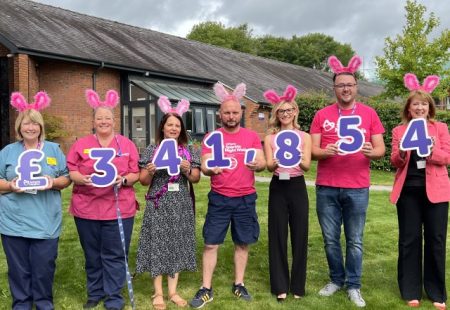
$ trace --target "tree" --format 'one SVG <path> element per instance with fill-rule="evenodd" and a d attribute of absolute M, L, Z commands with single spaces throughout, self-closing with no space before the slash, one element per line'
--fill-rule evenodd
<path fill-rule="evenodd" d="M 238 26 L 239 27 L 232 27 L 226 28 L 223 24 L 219 22 L 208 21 L 195 25 L 187 36 L 187 39 L 193 40 L 239 51 L 247 53 L 254 53 L 253 43 L 254 44 L 251 33 L 246 23 Z"/>
<path fill-rule="evenodd" d="M 447 66 L 450 59 L 450 32 L 447 28 L 438 36 L 430 41 L 428 38 L 435 28 L 439 26 L 439 19 L 432 12 L 427 20 L 425 18 L 426 7 L 413 0 L 408 0 L 405 7 L 406 13 L 406 25 L 404 26 L 402 34 L 398 35 L 394 38 L 385 38 L 384 56 L 376 56 L 377 72 L 379 78 L 385 86 L 385 96 L 392 98 L 396 96 L 405 96 L 409 91 L 404 87 L 403 76 L 409 72 L 416 74 L 421 83 L 426 76 L 434 74 L 439 75 L 442 79 L 440 85 L 433 94 L 441 99 L 449 94 L 447 92 L 450 87 L 450 71 Z"/>

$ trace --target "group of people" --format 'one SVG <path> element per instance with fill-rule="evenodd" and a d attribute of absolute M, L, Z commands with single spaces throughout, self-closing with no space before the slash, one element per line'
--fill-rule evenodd
<path fill-rule="evenodd" d="M 150 272 L 154 284 L 153 307 L 159 310 L 167 309 L 162 276 L 167 276 L 168 300 L 179 307 L 200 308 L 214 299 L 213 276 L 220 246 L 224 241 L 230 224 L 234 250 L 234 281 L 231 286 L 232 295 L 248 301 L 252 299 L 244 281 L 250 245 L 258 241 L 260 230 L 256 208 L 255 172 L 267 169 L 274 174 L 270 183 L 268 204 L 269 270 L 271 293 L 282 303 L 290 292 L 296 300 L 305 296 L 307 261 L 309 200 L 304 177 L 314 159 L 318 161 L 316 184 L 316 208 L 324 242 L 330 280 L 318 293 L 326 298 L 345 288 L 349 299 L 358 307 L 366 306 L 361 291 L 364 225 L 369 202 L 370 162 L 384 156 L 383 126 L 375 110 L 356 100 L 358 83 L 355 74 L 362 61 L 356 55 L 345 68 L 334 55 L 329 59 L 336 102 L 316 112 L 309 134 L 300 129 L 298 123 L 299 107 L 295 101 L 297 90 L 289 85 L 280 97 L 273 89 L 263 94 L 273 106 L 270 127 L 263 146 L 257 132 L 241 127 L 242 109 L 240 101 L 245 95 L 245 84 L 239 84 L 231 94 L 218 82 L 213 88 L 221 103 L 219 112 L 222 127 L 204 137 L 201 151 L 189 144 L 182 116 L 189 109 L 189 102 L 182 99 L 174 109 L 166 97 L 159 98 L 158 105 L 164 114 L 157 131 L 156 143 L 148 146 L 140 157 L 133 142 L 114 131 L 115 119 L 113 110 L 119 101 L 116 91 L 109 91 L 102 102 L 94 91 L 87 91 L 87 99 L 94 111 L 94 134 L 78 139 L 65 157 L 57 144 L 45 140 L 44 121 L 39 111 L 50 104 L 50 98 L 43 92 L 37 93 L 34 103 L 28 104 L 19 93 L 13 93 L 11 103 L 19 112 L 15 126 L 18 141 L 0 150 L 0 232 L 8 266 L 8 278 L 14 309 L 53 309 L 52 288 L 62 216 L 60 191 L 74 182 L 69 212 L 73 215 L 85 259 L 87 298 L 83 309 L 95 308 L 102 301 L 106 309 L 123 309 L 125 303 L 121 291 L 130 275 L 126 264 L 136 211 L 140 209 L 132 186 L 137 182 L 148 187 L 145 210 L 137 249 L 136 273 Z M 450 137 L 447 125 L 435 120 L 435 102 L 430 94 L 438 83 L 437 77 L 427 78 L 422 86 L 414 75 L 407 75 L 404 83 L 411 92 L 402 111 L 402 123 L 393 130 L 391 161 L 397 171 L 390 199 L 397 207 L 399 230 L 398 281 L 401 297 L 412 307 L 419 307 L 423 288 L 437 310 L 446 309 L 445 265 L 448 207 L 450 188 L 447 167 L 450 163 Z M 192 184 L 199 182 L 201 173 L 210 177 L 211 187 L 203 230 L 202 285 L 189 303 L 176 292 L 180 271 L 196 271 L 195 198 Z M 30 190 L 18 186 L 18 168 L 21 152 L 40 149 L 45 158 L 39 162 L 40 172 L 48 181 L 46 187 Z M 109 163 L 115 167 L 117 176 L 110 186 L 95 186 L 92 176 L 98 168 L 90 149 L 114 148 L 115 154 Z M 415 150 L 404 149 L 402 142 L 412 120 L 424 119 L 431 142 L 427 156 Z M 300 159 L 295 165 L 285 165 L 280 159 L 279 133 L 298 137 L 297 154 Z M 175 140 L 177 148 L 172 155 L 179 161 L 179 174 L 174 174 L 159 166 L 156 160 L 165 140 Z M 292 267 L 288 262 L 288 234 L 292 243 Z M 345 240 L 345 260 L 340 239 L 343 225 Z M 356 141 L 361 141 L 355 149 L 344 149 Z M 342 120 L 357 121 L 356 125 Z"/>

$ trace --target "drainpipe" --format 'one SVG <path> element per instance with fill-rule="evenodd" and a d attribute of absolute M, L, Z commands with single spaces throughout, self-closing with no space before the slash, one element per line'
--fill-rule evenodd
<path fill-rule="evenodd" d="M 100 70 L 104 68 L 105 65 L 103 61 L 102 61 L 98 67 L 93 71 L 92 76 L 92 88 L 95 92 L 96 90 L 96 85 L 97 75 Z M 93 109 L 92 119 L 94 119 L 94 116 L 95 112 Z M 92 129 L 92 133 L 95 133 L 95 131 L 93 127 Z"/>

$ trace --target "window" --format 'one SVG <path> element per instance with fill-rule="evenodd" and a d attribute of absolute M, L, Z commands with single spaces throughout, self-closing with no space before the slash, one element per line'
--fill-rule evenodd
<path fill-rule="evenodd" d="M 192 111 L 190 108 L 185 114 L 185 124 L 186 130 L 192 132 L 193 130 L 193 126 Z"/>
<path fill-rule="evenodd" d="M 130 90 L 130 101 L 138 101 L 149 100 L 151 99 L 151 95 L 149 93 L 145 91 L 141 88 L 131 83 L 129 84 Z"/>
<path fill-rule="evenodd" d="M 194 114 L 195 132 L 198 133 L 203 133 L 205 132 L 204 128 L 203 109 L 199 108 L 195 108 L 194 110 Z"/>
<path fill-rule="evenodd" d="M 211 109 L 207 109 L 206 111 L 207 113 L 206 117 L 207 125 L 207 131 L 210 132 L 215 130 L 216 128 L 216 126 L 215 121 L 216 123 L 215 111 Z"/>

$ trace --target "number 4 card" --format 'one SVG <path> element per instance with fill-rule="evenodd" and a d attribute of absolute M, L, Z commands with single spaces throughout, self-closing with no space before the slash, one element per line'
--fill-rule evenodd
<path fill-rule="evenodd" d="M 433 143 L 432 139 L 428 135 L 427 124 L 425 119 L 421 118 L 417 118 L 410 121 L 406 130 L 401 140 L 400 144 L 400 148 L 402 151 L 415 150 L 420 157 L 426 157 L 431 154 L 431 150 Z"/>

